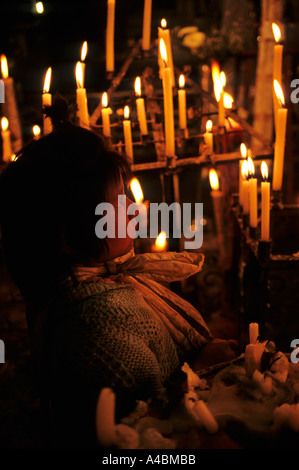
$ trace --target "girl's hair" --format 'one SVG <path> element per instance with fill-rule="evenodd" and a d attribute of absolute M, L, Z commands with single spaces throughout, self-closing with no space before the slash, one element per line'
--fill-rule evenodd
<path fill-rule="evenodd" d="M 0 186 L 0 219 L 2 238 L 7 267 L 13 279 L 27 302 L 33 302 L 42 306 L 46 304 L 59 281 L 72 273 L 72 266 L 76 263 L 85 263 L 98 258 L 105 248 L 105 241 L 97 238 L 95 232 L 96 217 L 95 210 L 97 204 L 108 201 L 107 194 L 111 184 L 119 181 L 122 175 L 125 182 L 130 176 L 130 170 L 125 158 L 107 146 L 99 135 L 60 119 L 58 127 L 54 125 L 55 131 L 37 141 L 32 142 L 21 151 L 18 159 L 10 164 L 1 177 Z"/>

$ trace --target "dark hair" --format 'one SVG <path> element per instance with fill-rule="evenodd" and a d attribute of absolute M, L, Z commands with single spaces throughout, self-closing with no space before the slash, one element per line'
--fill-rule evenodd
<path fill-rule="evenodd" d="M 121 174 L 126 181 L 130 176 L 130 170 L 125 158 L 107 146 L 102 138 L 93 132 L 67 122 L 57 127 L 53 133 L 31 143 L 22 150 L 17 160 L 11 163 L 2 175 L 0 185 L 0 218 L 3 246 L 8 270 L 26 300 L 36 304 L 45 305 L 49 299 L 53 290 L 62 278 L 72 274 L 73 263 L 87 263 L 92 259 L 96 259 L 105 249 L 104 241 L 97 238 L 95 232 L 96 217 L 95 212 L 96 205 L 107 200 L 107 191 L 111 183 L 119 181 Z"/>

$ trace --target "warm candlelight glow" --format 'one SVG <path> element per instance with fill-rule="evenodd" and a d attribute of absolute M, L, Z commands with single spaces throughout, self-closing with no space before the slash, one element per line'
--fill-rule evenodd
<path fill-rule="evenodd" d="M 7 79 L 9 75 L 8 68 L 7 59 L 5 55 L 1 55 L 1 69 L 2 77 L 3 79 Z"/>
<path fill-rule="evenodd" d="M 1 121 L 1 125 L 2 131 L 6 131 L 8 129 L 9 123 L 7 118 L 6 117 L 2 117 Z"/>
<path fill-rule="evenodd" d="M 129 106 L 126 105 L 124 109 L 124 119 L 129 119 L 130 114 L 130 110 Z"/>
<path fill-rule="evenodd" d="M 88 48 L 87 43 L 87 41 L 84 41 L 84 42 L 81 49 L 81 60 L 82 62 L 85 61 L 85 60 L 87 53 Z"/>
<path fill-rule="evenodd" d="M 139 76 L 137 77 L 136 77 L 134 86 L 136 95 L 139 96 L 141 96 L 141 80 Z"/>
<path fill-rule="evenodd" d="M 240 146 L 240 151 L 242 158 L 246 158 L 247 154 L 247 148 L 245 144 L 243 142 Z"/>
<path fill-rule="evenodd" d="M 167 67 L 167 54 L 166 47 L 165 43 L 163 39 L 160 39 L 159 48 L 160 46 L 160 52 L 161 58 L 165 67 Z"/>
<path fill-rule="evenodd" d="M 41 131 L 40 127 L 38 125 L 34 125 L 32 129 L 33 134 L 36 138 L 39 134 L 40 136 Z"/>
<path fill-rule="evenodd" d="M 244 180 L 247 180 L 249 173 L 248 167 L 248 163 L 246 159 L 245 161 L 242 162 L 242 166 L 241 170 L 242 176 Z"/>
<path fill-rule="evenodd" d="M 211 132 L 212 130 L 213 124 L 211 120 L 208 120 L 206 124 L 206 130 L 207 132 Z"/>
<path fill-rule="evenodd" d="M 217 191 L 219 190 L 219 181 L 217 173 L 214 169 L 211 169 L 209 173 L 209 177 L 210 183 L 212 190 Z"/>
<path fill-rule="evenodd" d="M 214 87 L 214 91 L 217 102 L 221 101 L 220 100 L 222 89 L 222 87 L 220 77 L 220 69 L 218 63 L 214 62 L 213 61 L 212 68 L 212 75 Z"/>
<path fill-rule="evenodd" d="M 43 93 L 48 93 L 50 88 L 51 80 L 52 71 L 51 67 L 49 67 L 46 73 L 44 81 Z"/>
<path fill-rule="evenodd" d="M 179 86 L 180 88 L 184 88 L 185 84 L 185 77 L 182 73 L 179 77 Z"/>
<path fill-rule="evenodd" d="M 255 167 L 252 159 L 250 158 L 252 157 L 248 157 L 248 173 L 252 178 L 255 174 Z"/>
<path fill-rule="evenodd" d="M 281 31 L 279 27 L 276 23 L 272 23 L 272 29 L 273 33 L 276 43 L 279 43 L 281 39 Z"/>
<path fill-rule="evenodd" d="M 107 92 L 104 92 L 102 95 L 102 105 L 103 107 L 107 107 L 108 105 L 108 96 Z"/>
<path fill-rule="evenodd" d="M 164 17 L 161 21 L 161 26 L 164 30 L 167 26 L 167 22 L 165 18 Z"/>
<path fill-rule="evenodd" d="M 35 5 L 36 11 L 38 14 L 42 14 L 44 11 L 44 7 L 43 2 L 39 1 L 38 3 L 37 1 Z"/>
<path fill-rule="evenodd" d="M 156 239 L 155 244 L 156 248 L 160 250 L 164 249 L 166 246 L 166 234 L 163 230 L 158 236 Z"/>
<path fill-rule="evenodd" d="M 284 106 L 285 104 L 285 100 L 283 91 L 278 81 L 276 80 L 274 80 L 274 88 L 276 96 L 280 104 L 280 106 Z"/>
<path fill-rule="evenodd" d="M 130 188 L 135 199 L 136 203 L 142 203 L 144 199 L 144 197 L 142 189 L 140 184 L 137 178 L 133 178 L 130 182 Z"/>
<path fill-rule="evenodd" d="M 224 107 L 228 109 L 231 109 L 232 107 L 233 101 L 234 101 L 233 97 L 229 94 L 225 92 L 224 95 Z"/>
<path fill-rule="evenodd" d="M 266 181 L 268 178 L 268 167 L 265 161 L 263 161 L 261 165 L 261 172 L 263 180 Z"/>
<path fill-rule="evenodd" d="M 222 71 L 220 75 L 220 83 L 223 89 L 225 87 L 226 83 L 226 76 L 224 72 Z"/>
<path fill-rule="evenodd" d="M 77 87 L 79 89 L 83 88 L 83 75 L 82 64 L 79 60 L 76 65 L 76 69 L 75 71 Z"/>

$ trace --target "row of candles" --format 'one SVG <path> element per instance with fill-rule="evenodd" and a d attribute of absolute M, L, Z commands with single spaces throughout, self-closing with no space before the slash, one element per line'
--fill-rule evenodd
<path fill-rule="evenodd" d="M 241 144 L 240 151 L 242 158 L 239 165 L 240 170 L 239 175 L 239 204 L 244 215 L 249 217 L 249 226 L 255 230 L 258 228 L 258 180 L 255 174 L 255 167 L 250 149 L 247 149 L 245 144 Z M 261 173 L 262 177 L 261 188 L 261 241 L 270 241 L 270 183 L 268 180 L 268 168 L 267 164 L 264 160 L 261 165 Z M 209 175 L 210 183 L 212 190 L 212 199 L 223 198 L 223 194 L 220 188 L 219 179 L 217 173 L 214 169 L 211 169 Z"/>

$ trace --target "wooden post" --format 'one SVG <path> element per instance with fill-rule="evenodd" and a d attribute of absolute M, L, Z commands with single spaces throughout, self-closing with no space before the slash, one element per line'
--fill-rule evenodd
<path fill-rule="evenodd" d="M 273 22 L 281 24 L 283 15 L 284 0 L 261 0 L 261 24 L 258 48 L 258 52 L 256 72 L 256 85 L 254 111 L 254 128 L 268 139 L 273 140 L 273 63 L 274 41 L 272 26 Z M 252 143 L 252 147 L 255 152 L 260 148 L 260 143 L 255 138 Z"/>

